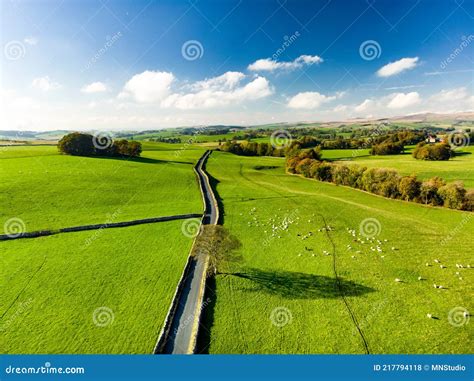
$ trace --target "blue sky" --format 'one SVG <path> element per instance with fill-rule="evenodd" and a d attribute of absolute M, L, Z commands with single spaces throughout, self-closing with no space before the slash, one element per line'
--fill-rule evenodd
<path fill-rule="evenodd" d="M 213 124 L 256 124 L 278 122 L 341 120 L 357 117 L 383 117 L 429 111 L 450 112 L 473 110 L 474 0 L 396 0 L 228 1 L 139 1 L 89 0 L 41 1 L 6 0 L 1 3 L 1 41 L 2 45 L 1 76 L 2 111 L 0 129 L 77 129 L 88 130 L 147 129 L 174 126 Z"/>

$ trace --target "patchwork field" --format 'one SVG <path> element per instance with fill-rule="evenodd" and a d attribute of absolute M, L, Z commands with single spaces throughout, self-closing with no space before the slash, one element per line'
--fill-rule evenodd
<path fill-rule="evenodd" d="M 99 230 L 23 240 L 0 242 L 1 270 L 1 285 L 0 304 L 2 308 L 2 317 L 0 325 L 2 353 L 152 353 L 193 240 L 181 234 L 182 220 L 126 228 Z"/>
<path fill-rule="evenodd" d="M 216 187 L 224 209 L 224 225 L 241 243 L 242 262 L 234 265 L 229 274 L 218 275 L 210 293 L 217 301 L 207 312 L 206 320 L 210 333 L 204 342 L 209 353 L 365 353 L 364 342 L 351 316 L 352 311 L 371 353 L 468 353 L 473 343 L 472 331 L 469 325 L 456 325 L 461 309 L 473 310 L 472 256 L 474 220 L 472 214 L 382 198 L 356 190 L 284 174 L 284 158 L 248 158 L 214 151 L 206 168 L 218 182 Z M 333 267 L 335 267 L 351 311 L 345 305 L 338 290 Z"/>
<path fill-rule="evenodd" d="M 421 179 L 427 179 L 436 176 L 438 176 L 449 182 L 459 180 L 463 181 L 466 188 L 474 188 L 474 146 L 468 146 L 456 151 L 459 155 L 447 161 L 427 161 L 417 160 L 411 156 L 411 151 L 414 147 L 407 147 L 406 154 L 400 155 L 373 156 L 369 154 L 369 149 L 357 150 L 327 150 L 323 151 L 323 159 L 336 160 L 353 163 L 370 168 L 392 168 L 398 170 L 400 174 L 405 175 L 415 174 Z"/>
<path fill-rule="evenodd" d="M 201 149 L 165 144 L 156 144 L 148 143 L 145 147 L 141 158 L 129 160 L 123 159 L 95 158 L 60 155 L 55 147 L 42 146 L 0 147 L 0 175 L 2 179 L 0 183 L 0 235 L 4 230 L 4 224 L 11 218 L 18 218 L 22 220 L 27 231 L 56 228 L 86 224 L 103 223 L 107 221 L 116 222 L 140 218 L 202 212 L 202 201 L 192 166 L 203 152 Z"/>
<path fill-rule="evenodd" d="M 152 353 L 191 247 L 192 239 L 184 234 L 182 228 L 186 221 L 182 220 L 130 227 L 61 234 L 48 237 L 0 242 L 1 315 L 0 322 L 2 353 Z M 172 146 L 168 144 L 146 143 L 141 159 L 128 160 L 80 157 L 58 155 L 56 147 L 40 146 L 3 147 L 0 151 L 0 202 L 2 206 L 0 216 L 1 229 L 8 229 L 9 218 L 20 219 L 27 231 L 87 224 L 114 222 L 147 217 L 203 212 L 202 199 L 192 167 L 202 153 L 202 149 Z"/>

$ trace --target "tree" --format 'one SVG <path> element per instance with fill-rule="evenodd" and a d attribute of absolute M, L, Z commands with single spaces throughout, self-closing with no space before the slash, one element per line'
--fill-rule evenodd
<path fill-rule="evenodd" d="M 436 177 L 435 177 L 423 182 L 420 189 L 420 195 L 421 199 L 424 204 L 439 205 L 443 205 L 443 198 L 439 195 L 438 190 L 446 184 L 442 178 Z"/>
<path fill-rule="evenodd" d="M 93 142 L 93 135 L 75 132 L 66 135 L 61 138 L 58 143 L 58 148 L 61 153 L 72 155 L 81 156 L 92 156 L 95 152 L 95 148 Z"/>
<path fill-rule="evenodd" d="M 129 142 L 124 139 L 117 140 L 110 142 L 104 146 L 95 141 L 95 139 L 92 135 L 84 133 L 78 133 L 76 132 L 65 135 L 58 143 L 58 148 L 61 153 L 82 156 L 106 156 L 110 157 L 115 156 L 137 157 L 141 155 L 142 149 L 141 143 L 137 142 Z"/>
<path fill-rule="evenodd" d="M 453 209 L 462 209 L 465 198 L 466 191 L 462 182 L 456 181 L 457 182 L 450 183 L 440 187 L 438 192 L 441 197 L 444 201 L 444 206 Z"/>
<path fill-rule="evenodd" d="M 196 256 L 201 255 L 209 255 L 209 261 L 207 276 L 214 276 L 220 274 L 227 273 L 232 270 L 232 265 L 242 261 L 242 256 L 236 252 L 241 246 L 240 242 L 236 237 L 232 235 L 223 227 L 219 225 L 203 225 L 200 234 L 197 236 L 192 255 Z"/>
<path fill-rule="evenodd" d="M 405 176 L 401 178 L 398 185 L 398 189 L 402 199 L 406 201 L 416 201 L 420 194 L 421 182 L 417 180 L 416 176 L 412 175 L 413 176 Z"/>
<path fill-rule="evenodd" d="M 412 154 L 413 157 L 420 160 L 424 160 L 443 161 L 449 160 L 455 154 L 451 149 L 450 145 L 445 143 L 431 144 L 427 144 L 424 142 L 420 142 L 415 148 Z"/>

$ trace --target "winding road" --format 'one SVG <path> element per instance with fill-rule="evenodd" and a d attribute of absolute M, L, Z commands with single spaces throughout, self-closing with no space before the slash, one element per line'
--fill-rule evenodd
<path fill-rule="evenodd" d="M 207 265 L 208 258 L 202 255 L 190 258 L 184 272 L 169 314 L 169 320 L 167 319 L 163 332 L 155 348 L 155 353 L 174 354 L 191 354 L 195 352 L 197 336 L 203 304 Z M 206 162 L 212 151 L 206 151 L 206 153 L 200 158 L 195 167 L 205 207 L 204 214 L 202 220 L 202 225 L 216 225 L 218 221 L 219 215 L 217 201 L 211 187 L 205 168 Z"/>

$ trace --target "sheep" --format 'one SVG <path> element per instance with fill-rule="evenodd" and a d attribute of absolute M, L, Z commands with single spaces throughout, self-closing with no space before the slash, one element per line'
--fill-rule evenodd
<path fill-rule="evenodd" d="M 433 316 L 433 315 L 429 313 L 426 315 L 430 320 L 432 318 Z"/>
<path fill-rule="evenodd" d="M 434 259 L 435 264 L 436 263 L 440 263 L 440 261 L 438 259 Z"/>
<path fill-rule="evenodd" d="M 402 280 L 398 278 L 395 278 L 395 282 L 402 282 Z"/>
<path fill-rule="evenodd" d="M 419 282 L 420 281 L 423 279 L 420 275 L 418 278 Z"/>
<path fill-rule="evenodd" d="M 441 270 L 442 269 L 446 268 L 446 266 L 442 265 L 440 265 Z"/>

